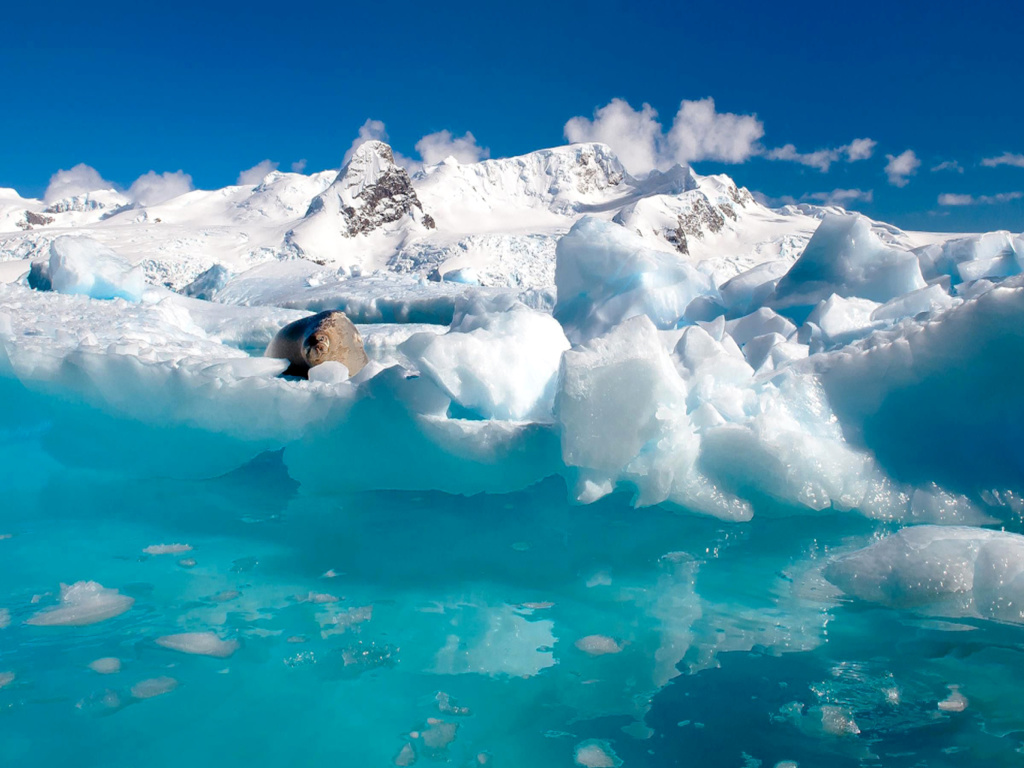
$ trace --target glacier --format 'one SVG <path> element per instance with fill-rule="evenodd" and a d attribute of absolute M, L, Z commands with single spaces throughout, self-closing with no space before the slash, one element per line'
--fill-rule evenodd
<path fill-rule="evenodd" d="M 191 192 L 153 206 L 131 205 L 115 189 L 47 204 L 0 189 L 0 577 L 0 756 L 5 764 L 199 765 L 337 762 L 346 765 L 905 765 L 1014 764 L 1024 747 L 1017 678 L 1024 641 L 1024 409 L 1019 391 L 1024 355 L 1024 236 L 1006 232 L 964 235 L 904 231 L 834 207 L 767 208 L 731 180 L 680 167 L 634 179 L 603 144 L 580 144 L 474 164 L 447 160 L 409 176 L 384 142 L 366 142 L 344 168 L 307 175 L 271 172 L 258 184 Z M 297 380 L 263 350 L 283 325 L 323 310 L 343 310 L 357 323 L 370 363 L 355 376 L 326 364 Z"/>

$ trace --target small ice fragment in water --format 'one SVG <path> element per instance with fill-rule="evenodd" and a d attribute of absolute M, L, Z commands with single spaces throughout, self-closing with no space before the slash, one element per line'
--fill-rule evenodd
<path fill-rule="evenodd" d="M 333 595 L 326 593 L 316 593 L 311 591 L 305 596 L 296 595 L 293 599 L 297 602 L 303 603 L 324 604 L 335 603 L 339 601 L 339 598 Z"/>
<path fill-rule="evenodd" d="M 4 629 L 10 625 L 10 613 L 8 609 L 4 608 L 0 610 L 0 629 Z"/>
<path fill-rule="evenodd" d="M 434 750 L 444 750 L 455 740 L 459 724 L 447 722 L 436 718 L 429 718 L 427 722 L 429 726 L 420 733 L 420 737 L 427 748 Z"/>
<path fill-rule="evenodd" d="M 191 545 L 179 543 L 173 544 L 157 544 L 148 546 L 142 550 L 146 554 L 152 555 L 179 554 L 193 550 Z"/>
<path fill-rule="evenodd" d="M 179 683 L 172 677 L 162 676 L 141 681 L 131 688 L 131 693 L 134 698 L 141 700 L 152 698 L 168 693 L 176 688 Z"/>
<path fill-rule="evenodd" d="M 178 565 L 185 568 L 193 568 L 197 564 L 195 558 L 184 558 L 178 561 Z"/>
<path fill-rule="evenodd" d="M 237 590 L 224 590 L 209 597 L 208 600 L 215 602 L 225 602 L 233 600 L 241 596 L 241 592 Z"/>
<path fill-rule="evenodd" d="M 230 656 L 239 648 L 238 640 L 222 640 L 214 632 L 192 632 L 163 636 L 157 639 L 156 643 L 161 646 L 176 651 L 197 655 L 202 655 L 220 658 L 226 658 Z"/>
<path fill-rule="evenodd" d="M 60 605 L 37 613 L 27 620 L 27 624 L 38 626 L 84 626 L 100 622 L 117 616 L 129 610 L 134 602 L 134 598 L 119 594 L 118 589 L 109 589 L 96 582 L 79 581 L 71 585 L 61 584 L 60 595 Z"/>
<path fill-rule="evenodd" d="M 88 667 L 99 674 L 105 675 L 119 673 L 121 669 L 121 661 L 115 657 L 104 657 L 95 660 L 88 665 Z"/>
<path fill-rule="evenodd" d="M 339 575 L 334 569 L 330 569 L 322 574 L 321 578 L 335 578 L 339 576 Z"/>
<path fill-rule="evenodd" d="M 600 586 L 610 586 L 612 582 L 611 576 L 605 570 L 600 572 L 596 573 L 588 579 L 585 585 L 589 588 Z"/>
<path fill-rule="evenodd" d="M 968 707 L 968 699 L 960 693 L 958 685 L 948 685 L 947 687 L 951 694 L 945 699 L 937 703 L 938 709 L 944 712 L 962 712 Z"/>
<path fill-rule="evenodd" d="M 786 761 L 781 761 L 775 764 L 774 768 L 798 768 L 798 763 L 795 761 L 784 760 Z"/>
<path fill-rule="evenodd" d="M 849 712 L 841 707 L 830 705 L 824 705 L 820 707 L 821 727 L 824 732 L 831 735 L 839 736 L 860 734 L 860 729 Z M 814 707 L 809 713 L 814 712 Z"/>
<path fill-rule="evenodd" d="M 286 665 L 293 668 L 300 666 L 312 665 L 318 663 L 315 654 L 311 651 L 305 651 L 286 658 L 283 660 Z"/>
<path fill-rule="evenodd" d="M 15 673 L 11 672 L 0 672 L 0 688 L 3 688 L 10 684 L 16 677 Z"/>
<path fill-rule="evenodd" d="M 468 707 L 458 706 L 449 694 L 442 692 L 437 692 L 435 699 L 438 704 L 439 709 L 442 713 L 460 716 L 470 715 L 471 711 Z"/>
<path fill-rule="evenodd" d="M 394 765 L 404 768 L 413 765 L 416 761 L 416 755 L 411 743 L 405 743 L 400 751 L 393 761 Z"/>
<path fill-rule="evenodd" d="M 622 647 L 615 639 L 602 635 L 591 635 L 578 639 L 575 644 L 576 648 L 590 655 L 595 656 L 618 653 L 622 651 Z"/>
<path fill-rule="evenodd" d="M 589 768 L 618 768 L 622 763 L 608 742 L 597 740 L 588 740 L 577 745 L 575 753 L 575 764 Z"/>

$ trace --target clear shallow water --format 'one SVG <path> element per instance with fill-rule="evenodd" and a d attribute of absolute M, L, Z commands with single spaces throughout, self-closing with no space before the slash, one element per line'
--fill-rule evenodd
<path fill-rule="evenodd" d="M 629 766 L 742 766 L 793 760 L 804 766 L 888 765 L 899 766 L 1014 765 L 1024 762 L 1024 629 L 990 622 L 955 620 L 846 602 L 819 574 L 828 554 L 864 545 L 885 527 L 850 514 L 788 517 L 764 506 L 750 523 L 734 524 L 658 510 L 633 510 L 621 495 L 587 507 L 568 506 L 563 482 L 551 480 L 522 493 L 467 498 L 434 493 L 384 492 L 310 498 L 289 477 L 276 453 L 215 481 L 142 481 L 107 473 L 69 469 L 49 459 L 29 430 L 9 433 L 0 450 L 0 477 L 7 497 L 0 518 L 0 607 L 9 610 L 10 625 L 0 631 L 0 669 L 16 675 L 0 692 L 0 765 L 37 766 L 391 765 L 410 743 L 420 765 L 574 766 L 576 758 Z M 60 584 L 91 579 L 136 599 L 128 612 L 89 627 L 31 626 L 24 621 L 54 602 Z M 185 654 L 156 644 L 161 635 L 209 630 L 241 644 L 227 659 Z M 149 699 L 131 694 L 140 681 L 173 677 L 178 687 Z M 121 659 L 121 672 L 102 676 L 87 665 L 103 656 Z M 193 547 L 183 554 L 146 555 L 145 547 L 175 542 Z M 943 711 L 951 685 L 967 700 L 964 711 Z"/>

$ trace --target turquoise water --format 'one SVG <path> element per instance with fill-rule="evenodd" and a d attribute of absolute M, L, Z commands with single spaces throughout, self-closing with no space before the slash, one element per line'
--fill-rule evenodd
<path fill-rule="evenodd" d="M 278 453 L 268 453 L 220 479 L 192 482 L 132 479 L 117 473 L 69 468 L 49 457 L 31 424 L 3 434 L 0 476 L 6 496 L 0 518 L 0 604 L 11 620 L 0 632 L 0 671 L 16 675 L 0 692 L 0 766 L 389 766 L 415 755 L 417 765 L 571 766 L 575 764 L 642 766 L 865 765 L 919 766 L 1014 765 L 1024 762 L 1024 633 L 1019 627 L 848 603 L 819 573 L 829 554 L 865 545 L 888 527 L 848 513 L 793 517 L 763 505 L 750 523 L 734 524 L 656 509 L 634 510 L 622 495 L 585 507 L 569 505 L 561 479 L 509 495 L 464 497 L 433 493 L 383 492 L 314 498 L 290 479 Z M 24 622 L 56 601 L 59 584 L 91 579 L 135 599 L 130 611 L 90 626 L 33 626 Z M 156 644 L 161 635 L 208 630 L 240 644 L 226 659 L 179 652 Z M 131 692 L 143 680 L 162 679 L 166 692 L 145 699 Z M 101 676 L 87 665 L 106 656 L 121 660 L 121 672 Z M 187 543 L 187 553 L 148 555 L 145 547 Z M 939 708 L 955 691 L 967 706 Z"/>

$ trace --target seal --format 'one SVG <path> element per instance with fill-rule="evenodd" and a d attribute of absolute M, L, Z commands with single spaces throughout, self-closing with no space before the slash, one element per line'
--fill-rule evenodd
<path fill-rule="evenodd" d="M 347 367 L 350 377 L 359 372 L 368 362 L 361 337 L 355 326 L 342 311 L 326 311 L 288 324 L 278 332 L 265 351 L 264 356 L 288 360 L 291 364 L 284 374 L 306 378 L 310 368 L 328 361 L 340 362 Z"/>

